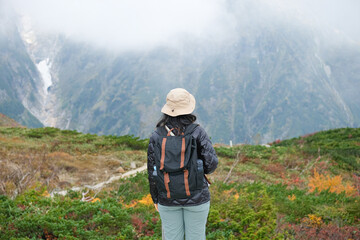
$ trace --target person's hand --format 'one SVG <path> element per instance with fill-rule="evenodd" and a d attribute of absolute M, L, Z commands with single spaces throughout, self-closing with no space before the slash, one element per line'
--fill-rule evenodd
<path fill-rule="evenodd" d="M 158 204 L 154 204 L 154 206 L 159 213 L 158 207 Z"/>

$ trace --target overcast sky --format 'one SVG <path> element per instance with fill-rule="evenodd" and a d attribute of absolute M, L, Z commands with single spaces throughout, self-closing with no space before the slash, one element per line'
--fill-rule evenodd
<path fill-rule="evenodd" d="M 343 32 L 360 43 L 360 0 L 297 0 L 293 2 L 295 2 L 298 4 L 300 9 L 305 13 L 312 16 L 318 20 L 320 24 L 335 28 L 338 30 Z M 291 2 L 291 0 L 288 1 Z"/>
<path fill-rule="evenodd" d="M 79 40 L 94 43 L 103 46 L 109 46 L 123 50 L 145 48 L 176 42 L 180 36 L 191 36 L 201 39 L 212 39 L 225 40 L 233 35 L 236 22 L 240 20 L 233 15 L 227 5 L 227 0 L 3 0 L 3 7 L 11 5 L 19 13 L 29 16 L 37 27 L 45 31 L 60 32 Z M 360 0 L 251 0 L 260 4 L 266 2 L 270 6 L 269 11 L 280 8 L 284 12 L 297 10 L 301 12 L 304 16 L 316 19 L 320 25 L 340 30 L 355 40 L 360 42 Z M 250 0 L 232 0 L 242 3 Z M 281 10 L 278 14 L 282 14 Z"/>

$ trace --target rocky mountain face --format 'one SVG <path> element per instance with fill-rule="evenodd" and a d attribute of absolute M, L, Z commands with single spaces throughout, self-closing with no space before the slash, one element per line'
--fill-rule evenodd
<path fill-rule="evenodd" d="M 38 127 L 42 126 L 41 122 L 34 116 L 38 112 L 42 101 L 42 92 L 39 90 L 41 83 L 39 76 L 33 62 L 29 56 L 17 29 L 16 25 L 12 20 L 10 13 L 6 13 L 2 10 L 0 10 L 0 112 L 5 114 L 19 122 L 21 124 L 33 127 Z"/>
<path fill-rule="evenodd" d="M 286 16 L 292 19 L 277 19 L 270 15 L 264 14 L 264 9 L 248 2 L 246 6 L 229 1 L 229 7 L 237 21 L 236 33 L 230 40 L 220 42 L 210 39 L 203 41 L 189 37 L 185 38 L 175 47 L 159 47 L 149 50 L 116 53 L 69 39 L 60 35 L 50 35 L 37 32 L 23 22 L 18 32 L 2 34 L 11 40 L 23 57 L 20 61 L 16 54 L 6 58 L 4 53 L 0 56 L 3 62 L 17 62 L 17 68 L 7 67 L 14 70 L 8 79 L 1 70 L 0 84 L 6 83 L 18 100 L 45 125 L 101 134 L 132 134 L 143 137 L 148 137 L 161 115 L 160 110 L 170 89 L 177 87 L 187 88 L 196 98 L 197 102 L 195 113 L 198 117 L 198 121 L 208 132 L 214 142 L 265 142 L 297 136 L 316 131 L 338 127 L 358 127 L 360 118 L 360 98 L 357 92 L 360 86 L 360 45 L 330 31 L 320 31 L 309 24 L 292 16 Z M 10 49 L 10 43 L 6 43 L 6 49 Z M 18 76 L 25 73 L 27 78 Z"/>
<path fill-rule="evenodd" d="M 61 49 L 63 42 L 63 37 L 56 34 L 49 34 L 41 32 L 38 32 L 34 29 L 30 18 L 24 16 L 18 19 L 18 32 L 22 40 L 28 54 L 36 70 L 38 77 L 38 91 L 40 92 L 41 98 L 40 104 L 35 109 L 31 109 L 35 116 L 46 126 L 58 126 L 62 128 L 66 128 L 66 125 L 60 125 L 56 123 L 58 118 L 63 114 L 57 107 L 57 97 L 53 89 L 56 85 L 58 81 L 57 74 L 57 66 L 53 66 L 53 62 L 58 53 Z"/>

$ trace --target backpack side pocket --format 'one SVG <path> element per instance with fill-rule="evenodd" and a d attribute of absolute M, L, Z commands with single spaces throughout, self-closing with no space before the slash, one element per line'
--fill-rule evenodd
<path fill-rule="evenodd" d="M 199 189 L 199 190 L 203 188 L 204 180 L 204 174 L 203 161 L 200 159 L 199 159 L 195 162 L 197 162 L 196 168 L 197 172 L 197 176 L 195 177 L 197 177 L 196 182 L 197 180 L 197 189 Z"/>

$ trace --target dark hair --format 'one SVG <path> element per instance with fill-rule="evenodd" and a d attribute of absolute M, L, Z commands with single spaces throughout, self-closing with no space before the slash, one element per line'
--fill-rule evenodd
<path fill-rule="evenodd" d="M 184 115 L 180 115 L 175 117 L 172 117 L 166 114 L 163 114 L 163 115 L 157 124 L 156 127 L 162 127 L 166 125 L 168 125 L 169 128 L 174 128 L 177 130 L 181 130 L 179 131 L 184 132 L 186 127 L 187 126 L 195 122 L 197 118 L 196 117 L 195 115 L 191 114 Z M 178 135 L 180 133 L 177 131 L 174 133 Z"/>

